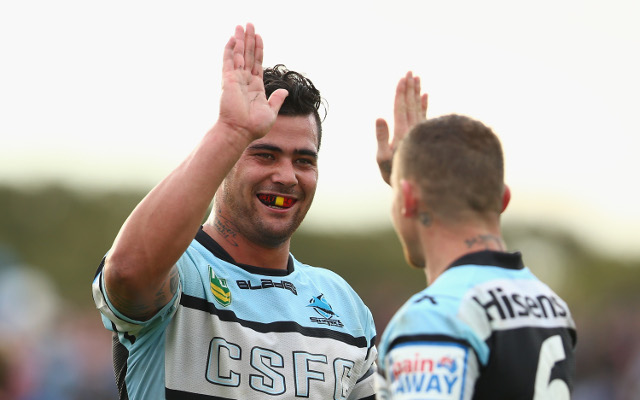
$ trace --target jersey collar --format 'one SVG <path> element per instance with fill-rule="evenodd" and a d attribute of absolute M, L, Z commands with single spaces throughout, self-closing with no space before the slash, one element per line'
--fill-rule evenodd
<path fill-rule="evenodd" d="M 517 252 L 512 253 L 487 250 L 466 254 L 464 255 L 453 262 L 448 268 L 465 265 L 479 265 L 494 266 L 503 268 L 516 270 L 523 269 L 524 265 L 521 253 Z"/>
<path fill-rule="evenodd" d="M 294 268 L 293 259 L 291 255 L 289 255 L 286 270 L 267 268 L 238 263 L 230 256 L 228 252 L 211 237 L 200 227 L 195 239 L 216 257 L 222 260 L 235 265 L 251 273 L 263 275 L 278 276 L 286 276 L 293 272 Z"/>

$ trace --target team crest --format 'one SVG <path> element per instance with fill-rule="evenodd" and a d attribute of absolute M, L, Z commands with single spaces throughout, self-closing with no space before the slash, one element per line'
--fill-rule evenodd
<path fill-rule="evenodd" d="M 209 266 L 210 289 L 216 301 L 221 305 L 225 307 L 230 305 L 231 301 L 231 293 L 227 284 L 226 279 L 216 276 L 211 266 Z"/>
<path fill-rule="evenodd" d="M 335 316 L 335 317 L 339 317 L 333 310 L 331 306 L 325 298 L 323 294 L 318 295 L 320 296 L 315 296 L 311 298 L 309 302 L 308 307 L 312 307 L 316 312 L 324 318 L 330 319 Z"/>

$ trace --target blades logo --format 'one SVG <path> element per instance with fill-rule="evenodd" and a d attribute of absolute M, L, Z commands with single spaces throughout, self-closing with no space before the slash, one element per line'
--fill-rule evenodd
<path fill-rule="evenodd" d="M 338 327 L 343 327 L 342 322 L 336 319 L 333 319 L 333 317 L 339 317 L 333 310 L 331 306 L 325 298 L 323 294 L 318 295 L 311 298 L 307 306 L 312 308 L 323 318 L 314 317 L 310 317 L 310 320 L 315 323 Z"/>

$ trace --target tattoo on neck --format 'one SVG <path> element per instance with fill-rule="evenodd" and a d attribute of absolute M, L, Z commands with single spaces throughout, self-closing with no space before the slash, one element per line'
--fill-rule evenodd
<path fill-rule="evenodd" d="M 474 237 L 467 239 L 465 239 L 465 243 L 469 249 L 475 246 L 482 246 L 486 249 L 496 248 L 500 250 L 504 250 L 502 240 L 497 236 L 489 234 L 481 234 Z M 490 246 L 493 242 L 494 246 Z"/>
<path fill-rule="evenodd" d="M 431 220 L 429 214 L 425 212 L 423 212 L 418 214 L 418 218 L 421 223 L 425 226 L 430 226 L 431 224 Z"/>
<path fill-rule="evenodd" d="M 214 222 L 214 227 L 223 238 L 231 245 L 238 248 L 238 244 L 235 239 L 237 235 L 237 232 L 232 222 L 225 218 L 221 216 L 216 216 Z"/>

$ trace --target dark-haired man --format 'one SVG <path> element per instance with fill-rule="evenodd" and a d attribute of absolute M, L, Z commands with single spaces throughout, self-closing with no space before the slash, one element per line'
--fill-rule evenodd
<path fill-rule="evenodd" d="M 281 398 L 344 399 L 371 399 L 374 395 L 373 382 L 375 329 L 371 314 L 352 288 L 334 272 L 302 264 L 289 253 L 290 239 L 311 206 L 318 180 L 317 158 L 321 135 L 320 93 L 307 78 L 282 66 L 262 71 L 263 42 L 250 23 L 245 29 L 239 25 L 223 51 L 223 87 L 218 120 L 190 155 L 143 199 L 126 221 L 98 271 L 93 284 L 94 299 L 107 328 L 114 332 L 114 365 L 121 399 L 273 399 Z M 200 225 L 213 198 L 213 209 L 204 226 Z"/>

